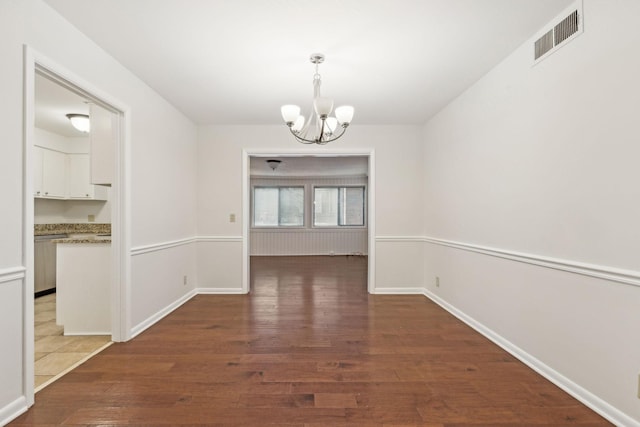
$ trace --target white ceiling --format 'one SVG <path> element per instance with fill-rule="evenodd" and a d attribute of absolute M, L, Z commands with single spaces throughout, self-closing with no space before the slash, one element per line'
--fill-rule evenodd
<path fill-rule="evenodd" d="M 86 99 L 64 87 L 37 73 L 35 79 L 35 111 L 34 118 L 36 127 L 67 137 L 85 137 L 88 135 L 75 129 L 66 116 L 66 114 L 89 114 L 89 106 Z"/>
<path fill-rule="evenodd" d="M 68 20 L 185 114 L 198 124 L 281 124 L 280 105 L 293 102 L 307 110 L 311 101 L 313 67 L 308 60 L 310 53 L 321 52 L 327 56 L 321 68 L 323 95 L 334 98 L 336 105 L 351 104 L 357 110 L 352 124 L 422 124 L 569 5 L 570 0 L 160 0 L 44 0 Z"/>

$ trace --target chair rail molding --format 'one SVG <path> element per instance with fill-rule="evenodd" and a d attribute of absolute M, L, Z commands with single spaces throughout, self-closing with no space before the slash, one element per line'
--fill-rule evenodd
<path fill-rule="evenodd" d="M 22 266 L 13 267 L 2 269 L 0 269 L 0 283 L 5 283 L 24 279 L 26 271 L 26 268 Z"/>
<path fill-rule="evenodd" d="M 503 249 L 472 244 L 431 237 L 424 237 L 420 239 L 427 243 L 478 253 L 486 255 L 539 266 L 606 280 L 629 285 L 640 286 L 640 271 L 620 269 L 612 267 L 585 263 L 581 262 L 525 253 Z"/>

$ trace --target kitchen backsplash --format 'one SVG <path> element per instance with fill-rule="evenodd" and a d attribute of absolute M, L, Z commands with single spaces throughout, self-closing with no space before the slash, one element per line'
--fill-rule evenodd
<path fill-rule="evenodd" d="M 94 234 L 111 234 L 111 224 L 105 223 L 63 223 L 59 224 L 34 224 L 34 235 L 36 236 L 56 234 L 77 234 L 81 233 Z"/>

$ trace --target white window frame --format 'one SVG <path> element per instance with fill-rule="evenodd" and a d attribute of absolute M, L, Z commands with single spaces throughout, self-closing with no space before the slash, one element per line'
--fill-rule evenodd
<path fill-rule="evenodd" d="M 305 185 L 253 185 L 251 188 L 251 229 L 301 229 L 306 228 L 306 201 L 307 193 Z M 303 193 L 302 218 L 302 225 L 255 225 L 255 190 L 261 188 L 273 188 L 277 189 L 286 188 L 297 188 L 302 189 Z M 278 221 L 280 218 L 278 214 Z"/>
<path fill-rule="evenodd" d="M 311 209 L 311 228 L 324 229 L 360 229 L 367 228 L 368 208 L 368 192 L 367 185 L 361 184 L 352 184 L 348 185 L 313 185 L 310 197 Z M 338 189 L 343 188 L 362 188 L 364 192 L 363 203 L 363 225 L 316 225 L 315 214 L 315 194 L 316 188 L 334 188 Z M 338 212 L 340 212 L 340 206 L 338 206 Z M 340 203 L 339 199 L 337 203 Z"/>

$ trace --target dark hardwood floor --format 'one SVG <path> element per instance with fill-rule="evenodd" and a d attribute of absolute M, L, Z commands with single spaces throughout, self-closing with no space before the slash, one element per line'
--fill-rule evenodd
<path fill-rule="evenodd" d="M 250 295 L 221 296 L 198 295 L 129 343 L 116 343 L 36 395 L 36 405 L 10 425 L 96 425 L 319 426 L 605 426 L 609 423 L 423 296 L 376 296 L 366 294 L 366 257 L 260 257 L 252 259 L 252 291 Z"/>

